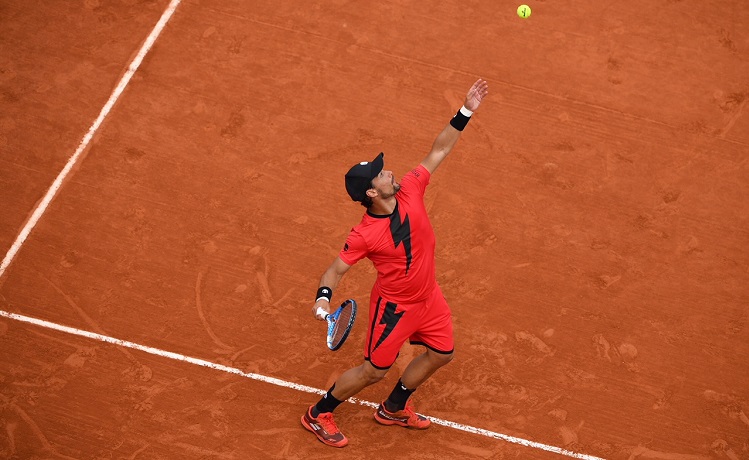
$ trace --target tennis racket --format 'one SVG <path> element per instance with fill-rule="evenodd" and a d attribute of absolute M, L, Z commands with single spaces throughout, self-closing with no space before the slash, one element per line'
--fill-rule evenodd
<path fill-rule="evenodd" d="M 324 317 L 328 324 L 327 335 L 327 345 L 330 350 L 334 351 L 339 349 L 343 344 L 347 338 L 353 326 L 357 310 L 357 303 L 352 299 L 348 299 L 339 306 L 336 311 L 329 314 L 324 311 L 321 307 L 318 307 L 317 314 Z"/>

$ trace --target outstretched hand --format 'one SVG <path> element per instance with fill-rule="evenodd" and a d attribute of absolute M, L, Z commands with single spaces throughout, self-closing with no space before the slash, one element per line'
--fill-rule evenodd
<path fill-rule="evenodd" d="M 488 82 L 482 79 L 478 79 L 472 86 L 468 92 L 465 99 L 464 105 L 468 110 L 473 111 L 477 110 L 483 98 L 487 96 L 488 92 Z"/>

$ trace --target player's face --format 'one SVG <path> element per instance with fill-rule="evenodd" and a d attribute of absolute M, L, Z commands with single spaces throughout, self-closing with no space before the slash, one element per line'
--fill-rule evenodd
<path fill-rule="evenodd" d="M 389 198 L 397 193 L 400 188 L 400 184 L 396 182 L 392 171 L 386 170 L 383 169 L 372 182 L 373 187 L 383 199 Z"/>

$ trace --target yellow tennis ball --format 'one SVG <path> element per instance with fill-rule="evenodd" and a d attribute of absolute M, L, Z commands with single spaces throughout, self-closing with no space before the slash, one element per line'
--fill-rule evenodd
<path fill-rule="evenodd" d="M 531 9 L 528 5 L 522 4 L 524 5 L 520 5 L 517 9 L 517 13 L 519 17 L 524 19 L 528 18 L 531 14 Z"/>

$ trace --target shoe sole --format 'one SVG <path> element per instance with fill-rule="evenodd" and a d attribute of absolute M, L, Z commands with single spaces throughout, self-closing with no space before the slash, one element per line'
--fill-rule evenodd
<path fill-rule="evenodd" d="M 301 416 L 301 423 L 303 427 L 314 434 L 319 441 L 326 445 L 339 448 L 345 447 L 348 443 L 348 439 L 344 439 L 341 443 L 334 443 L 328 442 L 323 438 L 317 434 L 315 430 L 310 426 L 305 419 L 305 416 Z"/>
<path fill-rule="evenodd" d="M 423 430 L 427 429 L 432 424 L 430 423 L 423 427 L 411 426 L 406 423 L 393 420 L 386 419 L 378 417 L 378 413 L 374 413 L 374 418 L 377 422 L 383 425 L 390 426 L 394 425 L 410 429 Z"/>

